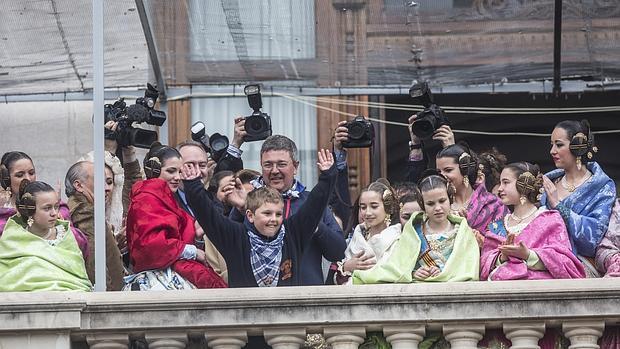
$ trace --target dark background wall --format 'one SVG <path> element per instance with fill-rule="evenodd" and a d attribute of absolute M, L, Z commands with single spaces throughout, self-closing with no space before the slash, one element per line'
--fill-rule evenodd
<path fill-rule="evenodd" d="M 571 119 L 580 120 L 585 118 L 590 121 L 593 131 L 620 129 L 620 113 L 616 112 L 565 114 L 500 115 L 448 113 L 453 129 L 457 129 L 496 132 L 516 132 L 551 133 L 555 124 L 562 120 Z M 435 95 L 435 102 L 441 106 L 465 106 L 488 107 L 541 108 L 595 107 L 620 105 L 620 90 L 610 92 L 592 92 L 576 94 L 564 94 L 557 98 L 547 95 L 523 93 L 493 94 L 451 94 Z M 552 170 L 554 166 L 549 154 L 550 138 L 546 137 L 518 136 L 499 136 L 455 134 L 456 141 L 466 140 L 473 150 L 479 152 L 495 146 L 508 157 L 508 162 L 527 161 L 539 164 L 546 171 Z M 403 180 L 408 147 L 409 136 L 406 127 L 387 125 L 386 132 L 388 178 L 392 181 Z M 620 133 L 596 135 L 595 142 L 599 149 L 595 157 L 607 174 L 617 182 L 620 178 Z M 412 112 L 387 109 L 386 119 L 392 121 L 405 122 Z M 386 103 L 412 104 L 411 97 L 406 96 L 388 96 L 384 99 Z M 428 147 L 432 162 L 440 145 L 436 144 Z"/>

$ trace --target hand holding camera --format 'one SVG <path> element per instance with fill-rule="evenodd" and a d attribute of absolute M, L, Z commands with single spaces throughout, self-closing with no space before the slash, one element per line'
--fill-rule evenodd
<path fill-rule="evenodd" d="M 241 116 L 239 116 L 234 119 L 234 132 L 233 141 L 230 143 L 233 145 L 239 150 L 241 146 L 244 142 L 244 138 L 247 136 L 247 132 L 245 130 L 245 118 Z"/>
<path fill-rule="evenodd" d="M 416 103 L 423 105 L 425 109 L 409 119 L 411 126 L 411 132 L 421 140 L 435 139 L 435 135 L 440 128 L 445 125 L 449 126 L 449 120 L 443 111 L 433 100 L 433 96 L 427 82 L 421 82 L 413 85 L 410 89 L 410 95 Z M 445 148 L 445 142 L 449 142 L 447 131 L 444 128 L 439 137 L 446 140 L 444 141 L 440 139 Z M 450 129 L 448 133 L 452 133 Z"/>
<path fill-rule="evenodd" d="M 375 134 L 374 131 L 374 127 L 371 122 L 367 120 L 362 116 L 356 116 L 353 120 L 345 123 L 344 127 L 347 131 L 347 139 L 341 141 L 342 147 L 347 148 L 358 148 L 371 147 L 373 143 Z"/>
<path fill-rule="evenodd" d="M 455 144 L 454 135 L 449 125 L 442 125 L 435 131 L 432 137 L 432 139 L 440 141 L 442 143 L 442 147 L 445 148 L 451 145 Z"/>
<path fill-rule="evenodd" d="M 343 120 L 339 122 L 337 127 L 336 127 L 333 140 L 335 150 L 339 150 L 339 151 L 343 150 L 343 142 L 346 142 L 348 139 L 348 129 L 346 126 L 348 122 Z"/>

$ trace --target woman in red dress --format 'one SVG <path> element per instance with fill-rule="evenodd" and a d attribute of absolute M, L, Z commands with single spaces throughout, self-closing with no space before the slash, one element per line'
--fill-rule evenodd
<path fill-rule="evenodd" d="M 131 263 L 135 273 L 147 271 L 156 271 L 159 282 L 162 276 L 171 273 L 161 273 L 169 268 L 197 288 L 223 288 L 228 286 L 206 262 L 205 252 L 195 245 L 195 220 L 179 206 L 174 195 L 180 184 L 180 170 L 182 165 L 181 154 L 175 149 L 155 142 L 145 157 L 144 168 L 147 179 L 136 183 L 132 189 L 131 200 L 127 217 L 127 237 Z M 174 278 L 168 278 L 169 285 L 164 285 L 164 289 L 182 288 Z M 131 289 L 143 289 L 138 286 Z"/>

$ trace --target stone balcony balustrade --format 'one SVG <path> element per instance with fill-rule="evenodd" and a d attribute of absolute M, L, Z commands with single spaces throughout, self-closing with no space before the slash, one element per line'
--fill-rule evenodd
<path fill-rule="evenodd" d="M 441 331 L 453 349 L 473 349 L 488 330 L 502 330 L 512 342 L 512 349 L 538 349 L 538 340 L 548 328 L 559 329 L 571 342 L 571 349 L 598 349 L 597 341 L 606 326 L 617 326 L 620 319 L 620 279 L 446 283 L 436 284 L 388 284 L 384 285 L 200 290 L 157 292 L 57 293 L 0 293 L 0 348 L 22 349 L 47 348 L 63 349 L 89 347 L 95 349 L 128 348 L 130 338 L 141 338 L 149 343 L 149 348 L 186 348 L 191 339 L 203 337 L 202 342 L 215 349 L 241 348 L 250 336 L 262 335 L 274 349 L 300 348 L 308 333 L 321 333 L 333 349 L 355 349 L 362 342 L 368 332 L 382 331 L 394 349 L 416 349 L 426 334 Z"/>

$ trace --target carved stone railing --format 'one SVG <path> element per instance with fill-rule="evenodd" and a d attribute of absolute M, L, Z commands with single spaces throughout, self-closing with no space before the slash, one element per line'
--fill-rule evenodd
<path fill-rule="evenodd" d="M 565 280 L 392 285 L 309 287 L 261 289 L 238 289 L 155 292 L 61 293 L 0 293 L 0 347 L 17 349 L 89 347 L 98 349 L 127 348 L 131 338 L 140 338 L 149 343 L 149 348 L 185 348 L 189 340 L 199 337 L 213 349 L 241 348 L 250 336 L 264 336 L 266 342 L 276 349 L 297 348 L 303 343 L 308 333 L 321 333 L 333 349 L 356 349 L 368 332 L 381 331 L 395 349 L 416 348 L 427 333 L 441 330 L 453 349 L 474 349 L 486 330 L 503 330 L 515 349 L 538 349 L 537 342 L 548 328 L 559 329 L 571 342 L 571 349 L 597 349 L 597 341 L 606 326 L 616 326 L 620 316 L 620 279 L 591 279 L 587 280 Z"/>

